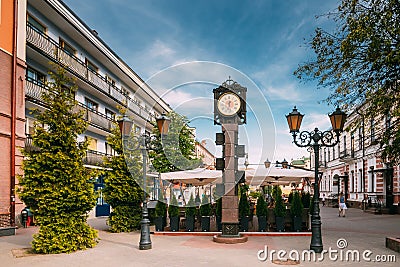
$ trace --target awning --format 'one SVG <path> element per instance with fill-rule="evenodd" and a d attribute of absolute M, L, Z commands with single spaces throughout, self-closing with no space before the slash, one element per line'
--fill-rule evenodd
<path fill-rule="evenodd" d="M 311 178 L 315 176 L 314 171 L 310 171 L 299 169 L 288 169 L 272 167 L 268 168 L 246 169 L 246 181 L 251 185 L 255 186 L 276 185 L 289 185 L 293 183 L 298 184 L 302 181 L 303 178 Z"/>
<path fill-rule="evenodd" d="M 218 179 L 222 180 L 222 172 L 215 170 L 210 170 L 203 168 L 195 168 L 197 169 L 190 170 L 173 172 L 163 173 L 160 174 L 161 180 L 166 180 L 172 183 L 176 183 L 179 182 L 187 184 L 191 184 L 194 186 L 202 186 L 210 184 Z"/>

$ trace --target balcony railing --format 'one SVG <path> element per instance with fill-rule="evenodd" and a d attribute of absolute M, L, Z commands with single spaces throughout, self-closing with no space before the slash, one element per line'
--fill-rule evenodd
<path fill-rule="evenodd" d="M 88 150 L 86 153 L 86 155 L 83 160 L 83 163 L 87 165 L 98 166 L 104 166 L 104 158 L 107 157 L 109 158 L 113 156 L 100 152 L 92 150 Z"/>
<path fill-rule="evenodd" d="M 113 98 L 121 104 L 127 105 L 133 112 L 145 119 L 151 121 L 154 119 L 155 115 L 147 110 L 132 99 L 125 93 L 114 85 L 107 82 L 105 78 L 89 69 L 83 61 L 76 57 L 67 53 L 59 46 L 57 42 L 38 30 L 32 25 L 28 23 L 27 26 L 27 33 L 26 40 L 29 45 L 34 47 L 42 53 L 53 60 L 60 63 L 76 75 L 89 82 L 98 90 Z"/>
<path fill-rule="evenodd" d="M 88 108 L 80 102 L 76 110 L 84 110 L 84 119 L 92 125 L 102 129 L 110 132 L 112 128 L 113 123 L 112 119 L 107 117 L 106 115 L 94 110 Z M 42 104 L 44 106 L 46 106 L 45 102 L 42 94 L 52 92 L 41 83 L 31 79 L 27 78 L 26 83 L 26 97 L 34 102 Z"/>
<path fill-rule="evenodd" d="M 86 155 L 83 159 L 83 163 L 87 165 L 99 166 L 103 166 L 104 164 L 103 160 L 105 156 L 109 158 L 113 156 L 112 155 L 92 150 L 87 150 Z M 25 146 L 25 150 L 28 152 L 34 151 L 38 151 L 41 150 L 37 147 L 33 145 L 31 135 L 27 134 L 26 133 Z"/>

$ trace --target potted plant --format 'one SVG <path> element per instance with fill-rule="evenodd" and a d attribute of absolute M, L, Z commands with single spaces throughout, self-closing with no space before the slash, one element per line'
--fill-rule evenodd
<path fill-rule="evenodd" d="M 217 200 L 216 205 L 215 213 L 216 217 L 217 231 L 222 231 L 222 201 L 222 197 L 221 197 Z"/>
<path fill-rule="evenodd" d="M 250 206 L 248 201 L 246 192 L 242 187 L 239 203 L 239 213 L 240 227 L 240 231 L 247 232 L 248 230 L 248 226 L 250 210 Z"/>
<path fill-rule="evenodd" d="M 302 204 L 299 192 L 295 191 L 293 194 L 293 196 L 290 210 L 293 221 L 293 230 L 297 232 L 299 232 L 301 229 L 302 224 L 303 204 Z"/>
<path fill-rule="evenodd" d="M 166 204 L 162 201 L 157 201 L 157 203 L 155 207 L 155 219 L 154 219 L 156 231 L 164 231 L 164 226 L 165 228 L 164 222 L 166 215 L 167 211 Z"/>
<path fill-rule="evenodd" d="M 169 215 L 170 219 L 170 230 L 173 231 L 179 231 L 179 211 L 178 202 L 175 196 L 175 194 L 172 194 L 172 198 L 169 205 L 168 210 Z"/>
<path fill-rule="evenodd" d="M 256 214 L 258 218 L 258 231 L 262 232 L 266 231 L 267 223 L 267 204 L 265 200 L 263 195 L 260 195 L 257 200 L 256 209 Z"/>
<path fill-rule="evenodd" d="M 185 208 L 186 226 L 186 230 L 189 231 L 194 231 L 195 221 L 196 210 L 195 201 L 193 197 L 193 195 L 192 194 Z"/>
<path fill-rule="evenodd" d="M 274 209 L 275 219 L 277 230 L 278 232 L 284 231 L 285 225 L 285 219 L 286 211 L 281 194 L 281 190 L 279 186 L 273 186 L 275 187 L 275 191 L 274 195 L 275 203 Z"/>
<path fill-rule="evenodd" d="M 211 208 L 210 204 L 206 195 L 203 195 L 202 198 L 201 207 L 200 205 L 201 224 L 201 230 L 204 231 L 210 231 L 210 222 Z"/>

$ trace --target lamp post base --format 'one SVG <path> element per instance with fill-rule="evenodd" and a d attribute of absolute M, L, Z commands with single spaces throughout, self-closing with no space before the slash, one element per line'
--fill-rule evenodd
<path fill-rule="evenodd" d="M 148 218 L 146 222 L 146 220 L 142 220 L 141 231 L 141 235 L 140 239 L 139 248 L 141 250 L 147 250 L 152 248 L 152 245 L 150 237 L 150 232 L 149 221 Z"/>

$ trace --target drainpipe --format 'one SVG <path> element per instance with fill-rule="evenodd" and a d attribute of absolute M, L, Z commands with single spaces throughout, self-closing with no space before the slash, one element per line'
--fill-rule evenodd
<path fill-rule="evenodd" d="M 363 125 L 362 132 L 362 169 L 362 192 L 364 192 L 364 200 L 365 198 L 365 168 L 364 170 L 365 162 L 365 126 L 364 116 L 361 112 L 360 114 L 358 107 L 356 110 L 356 113 L 362 117 L 362 127 Z"/>
<path fill-rule="evenodd" d="M 18 0 L 14 0 L 14 4 L 13 43 L 12 60 L 11 95 L 11 138 L 10 161 L 10 171 L 11 175 L 10 180 L 10 223 L 12 227 L 15 226 L 15 178 L 16 172 L 15 167 L 16 145 L 16 99 L 17 67 L 17 40 L 18 18 Z"/>

